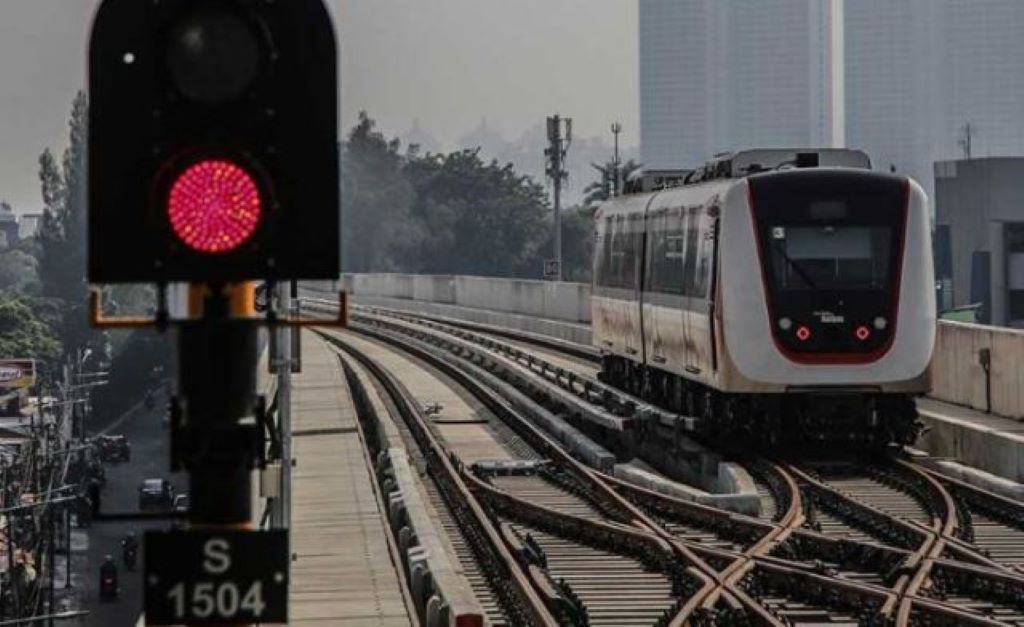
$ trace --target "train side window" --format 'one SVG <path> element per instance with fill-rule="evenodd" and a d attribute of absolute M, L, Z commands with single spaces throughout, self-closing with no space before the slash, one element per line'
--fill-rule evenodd
<path fill-rule="evenodd" d="M 643 235 L 642 230 L 642 215 L 631 215 L 624 222 L 624 251 L 622 271 L 622 287 L 630 289 L 636 289 L 639 270 L 638 260 L 642 252 Z"/>
<path fill-rule="evenodd" d="M 665 293 L 678 294 L 683 293 L 682 276 L 682 267 L 683 249 L 685 241 L 682 231 L 677 229 L 666 232 L 664 253 L 662 257 L 662 282 L 658 290 Z"/>
<path fill-rule="evenodd" d="M 685 219 L 686 223 L 685 238 L 686 242 L 683 265 L 684 292 L 685 296 L 698 296 L 696 285 L 697 261 L 700 231 L 697 218 L 697 207 L 688 209 Z"/>
<path fill-rule="evenodd" d="M 651 292 L 658 291 L 662 267 L 661 259 L 664 255 L 665 235 L 662 225 L 664 213 L 651 215 L 648 220 L 646 247 L 646 255 L 644 285 L 644 291 Z"/>
<path fill-rule="evenodd" d="M 622 287 L 624 283 L 624 269 L 626 253 L 627 237 L 625 221 L 623 216 L 617 216 L 614 221 L 614 226 L 611 239 L 609 273 L 607 285 L 611 287 Z"/>
<path fill-rule="evenodd" d="M 597 227 L 594 252 L 595 262 L 594 280 L 596 285 L 603 287 L 607 285 L 607 280 L 610 240 L 610 219 L 606 218 Z"/>
<path fill-rule="evenodd" d="M 675 294 L 682 293 L 680 280 L 684 239 L 682 233 L 678 228 L 675 212 L 666 210 L 661 212 L 651 220 L 648 235 L 649 240 L 653 240 L 651 255 L 650 272 L 652 276 L 648 286 L 649 291 L 660 293 Z"/>
<path fill-rule="evenodd" d="M 685 224 L 682 217 L 685 210 L 681 207 L 677 207 L 667 214 L 665 223 L 666 229 L 666 249 L 664 258 L 665 270 L 662 291 L 672 294 L 684 294 L 683 271 L 683 261 L 685 254 L 685 234 L 684 230 Z"/>
<path fill-rule="evenodd" d="M 698 222 L 701 226 L 699 240 L 699 249 L 697 265 L 697 273 L 694 296 L 707 299 L 710 282 L 710 276 L 714 246 L 714 235 L 713 219 L 709 216 L 701 216 Z"/>

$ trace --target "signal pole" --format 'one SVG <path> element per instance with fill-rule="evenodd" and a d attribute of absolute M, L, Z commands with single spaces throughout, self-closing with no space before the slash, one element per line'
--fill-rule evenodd
<path fill-rule="evenodd" d="M 250 477 L 254 448 L 248 440 L 251 432 L 243 423 L 253 416 L 256 397 L 257 342 L 255 325 L 238 323 L 237 318 L 252 317 L 253 283 L 232 285 L 194 286 L 190 297 L 193 314 L 201 316 L 202 323 L 182 327 L 179 331 L 179 375 L 181 396 L 184 401 L 191 457 L 188 461 L 191 524 L 200 528 L 249 528 L 251 519 Z"/>
<path fill-rule="evenodd" d="M 563 277 L 561 230 L 561 190 L 562 182 L 566 180 L 568 175 L 563 166 L 566 155 L 572 140 L 572 119 L 555 115 L 547 118 L 547 131 L 549 146 L 544 152 L 547 159 L 546 174 L 553 182 L 554 217 L 555 239 L 554 253 L 557 269 L 554 280 L 561 281 Z"/>

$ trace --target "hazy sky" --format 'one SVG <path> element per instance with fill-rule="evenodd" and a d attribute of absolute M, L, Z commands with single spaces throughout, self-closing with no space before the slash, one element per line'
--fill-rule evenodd
<path fill-rule="evenodd" d="M 367 109 L 388 134 L 403 133 L 417 119 L 422 128 L 449 146 L 485 118 L 491 127 L 511 139 L 552 112 L 573 116 L 579 136 L 604 135 L 613 119 L 624 123 L 623 143 L 635 145 L 638 139 L 636 0 L 330 0 L 341 42 L 342 128 L 348 130 L 360 109 Z M 44 147 L 64 150 L 69 105 L 76 90 L 84 86 L 86 40 L 95 0 L 0 0 L 0 199 L 7 199 L 18 212 L 40 209 L 36 159 Z"/>

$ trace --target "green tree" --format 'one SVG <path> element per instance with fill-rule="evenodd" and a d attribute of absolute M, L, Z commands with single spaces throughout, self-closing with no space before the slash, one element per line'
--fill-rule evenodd
<path fill-rule="evenodd" d="M 0 250 L 0 293 L 13 294 L 26 294 L 33 293 L 38 290 L 37 258 L 31 252 L 18 247 Z"/>
<path fill-rule="evenodd" d="M 92 418 L 94 424 L 104 423 L 118 416 L 132 406 L 146 390 L 159 385 L 165 378 L 174 378 L 174 351 L 170 336 L 150 330 L 138 330 L 129 333 L 119 347 L 109 366 L 108 385 L 92 389 L 91 399 L 94 412 Z"/>
<path fill-rule="evenodd" d="M 405 254 L 406 265 L 415 271 L 438 273 L 462 273 L 492 276 L 511 276 L 521 272 L 528 260 L 533 259 L 546 234 L 545 217 L 548 211 L 544 189 L 528 177 L 517 174 L 511 164 L 500 165 L 496 160 L 484 164 L 478 149 L 458 151 L 445 155 L 434 154 L 411 160 L 405 170 L 415 192 L 412 214 L 428 236 Z"/>
<path fill-rule="evenodd" d="M 82 348 L 95 344 L 100 348 L 105 341 L 103 334 L 96 333 L 90 328 L 87 317 L 87 286 L 85 276 L 86 254 L 86 215 L 87 101 L 84 92 L 79 92 L 73 102 L 69 125 L 69 143 L 59 164 L 49 149 L 45 150 L 39 159 L 41 189 L 44 206 L 42 222 L 37 236 L 38 252 L 38 272 L 42 297 L 59 303 L 61 314 L 56 327 L 67 355 L 73 354 Z"/>
<path fill-rule="evenodd" d="M 18 296 L 0 296 L 0 358 L 34 358 L 41 361 L 44 376 L 51 371 L 58 360 L 61 350 L 60 343 L 46 323 L 40 319 L 27 302 Z"/>
<path fill-rule="evenodd" d="M 590 164 L 598 173 L 599 178 L 587 185 L 583 191 L 585 197 L 583 203 L 586 208 L 594 209 L 597 205 L 611 198 L 616 169 L 614 159 L 602 165 Z M 643 166 L 631 159 L 619 165 L 619 174 L 620 188 L 622 183 Z"/>
<path fill-rule="evenodd" d="M 351 130 L 342 152 L 342 242 L 343 268 L 348 272 L 385 271 L 395 269 L 392 252 L 396 247 L 407 247 L 418 234 L 409 217 L 409 208 L 412 198 L 412 189 L 402 175 L 404 159 L 397 139 L 388 140 L 375 128 L 376 124 L 365 112 L 361 112 L 356 126 Z"/>

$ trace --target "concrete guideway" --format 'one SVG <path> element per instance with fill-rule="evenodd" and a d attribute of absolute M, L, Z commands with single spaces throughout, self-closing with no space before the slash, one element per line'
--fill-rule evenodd
<path fill-rule="evenodd" d="M 387 514 L 412 597 L 412 603 L 422 625 L 479 625 L 485 622 L 485 614 L 502 623 L 500 611 L 487 593 L 487 611 L 477 598 L 476 591 L 487 584 L 472 560 L 466 561 L 469 548 L 458 534 L 449 537 L 454 522 L 446 505 L 434 497 L 439 495 L 433 480 L 423 477 L 424 467 L 429 463 L 423 457 L 398 408 L 380 380 L 366 368 L 366 364 L 346 350 L 338 350 L 357 409 L 363 437 L 369 454 L 373 459 L 380 493 L 387 504 Z M 375 346 L 353 334 L 334 331 L 324 334 L 334 349 L 341 349 L 334 341 L 344 342 L 344 346 Z"/>
<path fill-rule="evenodd" d="M 488 420 L 486 410 L 475 398 L 460 394 L 441 379 L 438 373 L 424 370 L 423 365 L 405 355 L 359 337 L 345 337 L 401 380 L 413 396 L 432 413 L 432 422 L 438 434 L 454 448 L 459 449 L 461 459 L 467 464 L 485 460 L 512 460 L 510 453 L 496 440 Z"/>
<path fill-rule="evenodd" d="M 822 537 L 809 530 L 793 531 L 795 539 L 782 563 L 767 557 L 748 558 L 746 570 L 737 570 L 734 577 L 745 577 L 749 571 L 762 587 L 754 596 L 770 606 L 775 596 L 795 613 L 807 611 L 837 619 L 856 606 L 847 603 L 834 605 L 830 598 L 813 596 L 819 584 L 860 599 L 859 606 L 886 599 L 886 614 L 913 612 L 949 616 L 958 611 L 955 624 L 982 624 L 988 612 L 1009 610 L 997 595 L 1008 585 L 1016 590 L 1024 587 L 1020 576 L 1008 571 L 1007 565 L 980 556 L 979 550 L 999 549 L 992 554 L 1013 566 L 1020 543 L 1020 529 L 982 516 L 987 506 L 982 495 L 975 495 L 970 514 L 958 512 L 942 487 L 927 477 L 906 470 L 869 467 L 835 475 L 835 467 L 814 471 L 827 474 L 828 486 L 808 476 L 800 480 L 817 484 L 824 531 L 831 530 L 829 514 L 859 532 L 880 532 L 883 547 L 870 538 L 859 541 L 865 556 L 884 555 L 886 565 L 867 559 L 851 567 L 838 564 L 838 576 L 813 564 L 814 559 L 830 564 L 838 545 L 832 534 Z M 726 532 L 739 524 L 762 527 L 774 524 L 729 515 L 717 510 L 684 505 L 684 497 L 675 496 L 670 505 L 682 514 L 683 526 L 672 532 L 689 545 L 714 544 L 714 548 L 699 547 L 701 551 L 745 551 L 744 545 L 737 548 Z M 947 600 L 932 596 L 920 585 L 930 577 L 942 583 L 946 590 L 984 596 Z M 890 561 L 906 562 L 911 578 L 902 575 L 893 581 Z M 976 546 L 956 535 L 957 523 L 977 533 Z M 656 500 L 656 509 L 670 502 L 649 489 L 643 497 Z M 394 336 L 394 347 L 417 344 L 416 340 Z M 400 374 L 404 384 L 423 375 L 410 370 Z M 952 558 L 941 553 L 944 541 L 958 551 Z M 509 505 L 508 515 L 522 512 L 525 504 Z M 865 587 L 853 583 L 863 577 L 875 582 Z M 802 510 L 791 496 L 789 510 Z M 789 607 L 797 600 L 808 605 L 802 609 Z M 805 580 L 796 594 L 790 584 Z M 487 498 L 503 500 L 507 496 L 494 493 Z M 588 607 L 598 608 L 594 599 L 588 599 Z M 445 427 L 443 418 L 440 425 L 430 425 L 430 429 Z M 423 405 L 424 398 L 417 398 L 414 405 Z M 969 585 L 961 580 L 969 572 Z M 963 486 L 949 488 L 963 493 Z M 705 520 L 713 514 L 721 520 Z M 840 488 L 852 494 L 837 493 Z M 776 507 L 786 503 L 777 499 Z"/>
<path fill-rule="evenodd" d="M 948 457 L 1014 482 L 1024 482 L 1024 423 L 1014 418 L 978 411 L 991 402 L 992 411 L 1024 416 L 1024 381 L 1017 367 L 1024 349 L 1024 331 L 942 321 L 939 325 L 934 370 L 935 398 L 920 399 L 920 418 L 930 429 L 916 445 L 935 457 Z M 345 275 L 340 283 L 354 295 L 356 303 L 447 317 L 523 331 L 589 346 L 588 285 L 494 278 L 415 275 Z M 982 351 L 986 351 L 992 368 L 988 374 L 982 364 Z M 989 397 L 986 401 L 986 381 L 990 373 Z"/>
<path fill-rule="evenodd" d="M 1024 422 L 928 398 L 918 400 L 918 412 L 928 430 L 919 440 L 917 446 L 935 457 L 952 459 L 1015 483 L 1024 482 Z M 1024 497 L 1023 492 L 1015 498 Z"/>
<path fill-rule="evenodd" d="M 383 510 L 373 490 L 373 476 L 367 465 L 356 424 L 355 410 L 336 356 L 311 333 L 303 333 L 303 372 L 293 376 L 292 401 L 293 455 L 297 461 L 293 476 L 291 542 L 296 558 L 291 567 L 290 598 L 290 625 L 379 625 L 393 627 L 412 625 L 402 586 L 389 544 Z"/>

